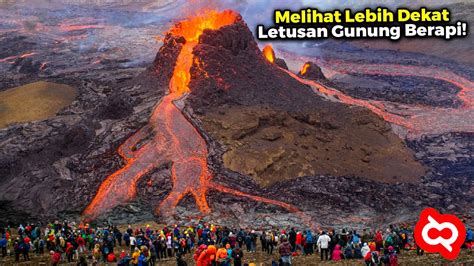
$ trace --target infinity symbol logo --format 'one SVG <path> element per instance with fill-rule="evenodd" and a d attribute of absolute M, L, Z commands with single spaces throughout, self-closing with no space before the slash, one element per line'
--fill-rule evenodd
<path fill-rule="evenodd" d="M 427 208 L 422 211 L 419 222 L 416 225 L 414 233 L 416 244 L 421 248 L 428 252 L 438 252 L 447 259 L 453 260 L 457 257 L 460 251 L 460 248 L 464 241 L 466 232 L 464 225 L 456 216 L 447 214 L 445 215 L 439 214 L 434 208 Z M 449 238 L 444 237 L 440 232 L 446 229 L 451 233 Z M 431 229 L 437 231 L 440 233 L 435 239 L 430 233 Z"/>
<path fill-rule="evenodd" d="M 426 243 L 430 245 L 436 245 L 440 244 L 444 246 L 447 250 L 451 252 L 453 249 L 451 245 L 455 242 L 458 237 L 459 234 L 457 229 L 455 225 L 449 222 L 439 223 L 430 216 L 428 216 L 428 219 L 429 223 L 423 227 L 422 234 L 422 236 Z M 444 229 L 449 229 L 452 233 L 450 238 L 446 239 L 440 236 L 434 239 L 431 238 L 428 233 L 433 228 L 439 231 L 441 231 Z"/>

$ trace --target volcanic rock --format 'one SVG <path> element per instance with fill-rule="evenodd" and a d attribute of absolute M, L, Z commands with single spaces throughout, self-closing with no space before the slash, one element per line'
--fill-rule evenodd
<path fill-rule="evenodd" d="M 321 81 L 326 80 L 326 78 L 323 73 L 320 67 L 314 63 L 312 62 L 306 62 L 303 67 L 303 69 L 297 74 L 300 76 L 306 79 Z"/>
<path fill-rule="evenodd" d="M 200 63 L 191 68 L 192 79 L 190 85 L 192 92 L 188 99 L 190 107 L 197 111 L 198 117 L 202 122 L 203 130 L 225 147 L 226 151 L 222 156 L 224 166 L 234 171 L 251 176 L 261 185 L 269 185 L 273 183 L 298 177 L 325 174 L 333 176 L 358 176 L 385 182 L 415 182 L 426 170 L 414 157 L 411 151 L 405 147 L 404 142 L 391 132 L 390 127 L 385 121 L 367 110 L 325 100 L 314 94 L 311 89 L 290 76 L 279 68 L 265 60 L 245 23 L 241 21 L 214 31 L 208 31 L 203 34 L 193 53 Z M 321 69 L 311 63 L 306 75 L 315 79 L 324 79 Z"/>
<path fill-rule="evenodd" d="M 276 58 L 274 63 L 278 66 L 284 69 L 288 70 L 288 67 L 284 59 L 280 58 Z"/>
<path fill-rule="evenodd" d="M 263 58 L 243 21 L 219 30 L 206 32 L 194 51 L 198 64 L 192 67 L 191 94 L 185 100 L 184 113 L 207 142 L 209 155 L 208 162 L 214 181 L 239 191 L 292 204 L 314 218 L 315 224 L 358 227 L 391 223 L 413 219 L 420 210 L 428 206 L 444 211 L 454 205 L 456 212 L 472 212 L 472 135 L 455 134 L 432 136 L 408 142 L 419 160 L 431 168 L 426 177 L 415 183 L 401 182 L 415 180 L 423 171 L 403 142 L 390 132 L 390 127 L 378 117 L 366 110 L 324 100 L 313 94 L 311 90 Z M 39 72 L 41 76 L 18 73 L 16 66 L 0 77 L 4 89 L 43 79 L 76 87 L 79 93 L 75 101 L 52 117 L 39 121 L 19 123 L 0 130 L 0 222 L 49 221 L 60 218 L 78 219 L 104 179 L 125 164 L 116 148 L 146 124 L 154 107 L 166 93 L 176 59 L 185 40 L 179 36 L 167 35 L 152 66 L 146 70 L 141 67 L 121 68 L 122 62 L 133 60 L 126 52 L 121 60 L 107 60 L 107 66 L 89 64 L 102 56 L 102 50 L 81 53 L 81 64 L 76 62 L 77 54 L 69 42 L 61 44 L 62 54 L 53 53 L 55 46 L 30 43 L 33 37 L 0 42 L 2 58 L 41 50 L 41 62 L 51 62 L 51 72 Z M 293 213 L 279 207 L 210 189 L 207 198 L 213 213 L 201 219 L 225 225 L 248 227 L 296 225 L 307 226 Z M 152 210 L 172 191 L 170 164 L 165 164 L 144 175 L 138 183 L 136 199 L 97 219 L 117 223 L 130 223 L 156 219 Z M 178 222 L 195 222 L 200 215 L 192 197 L 185 197 L 176 208 Z M 428 196 L 437 194 L 446 197 L 432 200 Z M 397 180 L 391 179 L 394 173 L 400 176 Z M 405 175 L 408 168 L 413 176 Z"/>

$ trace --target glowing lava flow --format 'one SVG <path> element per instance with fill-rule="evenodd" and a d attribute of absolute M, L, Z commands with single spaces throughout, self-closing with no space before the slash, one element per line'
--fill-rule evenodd
<path fill-rule="evenodd" d="M 310 65 L 309 63 L 305 63 L 300 71 L 300 75 L 304 75 L 308 70 L 310 66 Z"/>
<path fill-rule="evenodd" d="M 207 190 L 212 189 L 261 202 L 275 205 L 299 214 L 306 222 L 310 223 L 310 218 L 306 216 L 295 207 L 286 203 L 252 195 L 212 182 L 207 163 L 208 153 L 206 143 L 200 134 L 172 102 L 181 98 L 190 91 L 188 85 L 191 78 L 189 71 L 193 63 L 193 49 L 197 43 L 199 37 L 205 29 L 215 29 L 234 23 L 238 17 L 236 13 L 228 11 L 221 13 L 210 11 L 204 16 L 195 17 L 177 24 L 170 32 L 175 35 L 184 37 L 186 42 L 178 56 L 173 75 L 170 81 L 169 92 L 155 108 L 147 125 L 125 141 L 118 149 L 119 154 L 126 162 L 125 166 L 106 178 L 100 186 L 94 198 L 83 212 L 88 219 L 92 219 L 118 205 L 125 203 L 136 196 L 136 184 L 143 175 L 165 163 L 171 161 L 172 190 L 156 209 L 156 213 L 168 216 L 174 213 L 174 209 L 183 197 L 189 194 L 193 196 L 199 209 L 203 213 L 209 213 L 210 209 L 206 197 Z M 146 143 L 137 149 L 138 144 L 150 136 L 154 136 Z"/>
<path fill-rule="evenodd" d="M 312 61 L 331 70 L 336 73 L 348 74 L 353 73 L 372 75 L 403 76 L 414 76 L 430 78 L 446 81 L 461 89 L 457 96 L 462 100 L 463 104 L 460 108 L 447 108 L 408 104 L 393 103 L 384 101 L 358 99 L 345 94 L 338 90 L 322 84 L 315 81 L 303 79 L 295 74 L 285 70 L 289 75 L 303 83 L 312 87 L 315 92 L 322 95 L 347 104 L 365 107 L 381 117 L 388 122 L 406 128 L 409 138 L 415 138 L 425 134 L 442 134 L 448 132 L 474 132 L 474 84 L 473 82 L 450 71 L 434 68 L 419 66 L 413 66 L 389 64 L 363 64 L 347 62 L 337 60 L 325 61 L 302 57 L 298 57 L 299 60 Z M 291 58 L 291 53 L 286 55 Z"/>
<path fill-rule="evenodd" d="M 11 56 L 1 59 L 0 58 L 0 63 L 6 62 L 7 63 L 13 63 L 12 60 L 14 60 L 18 58 L 24 59 L 25 58 L 30 57 L 37 54 L 38 53 L 32 52 L 28 53 L 27 53 L 17 56 Z"/>

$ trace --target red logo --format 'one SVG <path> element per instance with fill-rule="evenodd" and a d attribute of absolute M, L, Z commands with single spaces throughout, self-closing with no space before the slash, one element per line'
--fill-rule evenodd
<path fill-rule="evenodd" d="M 419 247 L 428 252 L 434 253 L 439 252 L 445 259 L 453 260 L 457 257 L 464 242 L 466 234 L 466 230 L 462 221 L 454 215 L 448 214 L 442 215 L 432 208 L 426 208 L 421 212 L 419 220 L 415 227 L 414 236 L 416 243 Z"/>

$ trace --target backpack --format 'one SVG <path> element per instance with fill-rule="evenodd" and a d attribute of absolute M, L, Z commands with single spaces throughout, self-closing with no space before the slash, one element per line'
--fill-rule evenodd
<path fill-rule="evenodd" d="M 104 249 L 104 254 L 109 254 L 109 249 L 110 248 L 106 247 Z"/>
<path fill-rule="evenodd" d="M 206 249 L 202 249 L 198 247 L 195 252 L 193 256 L 194 260 L 197 261 L 197 259 L 200 257 L 201 253 Z"/>
<path fill-rule="evenodd" d="M 353 243 L 359 243 L 360 241 L 359 237 L 357 235 L 353 235 L 353 240 L 352 238 Z"/>

